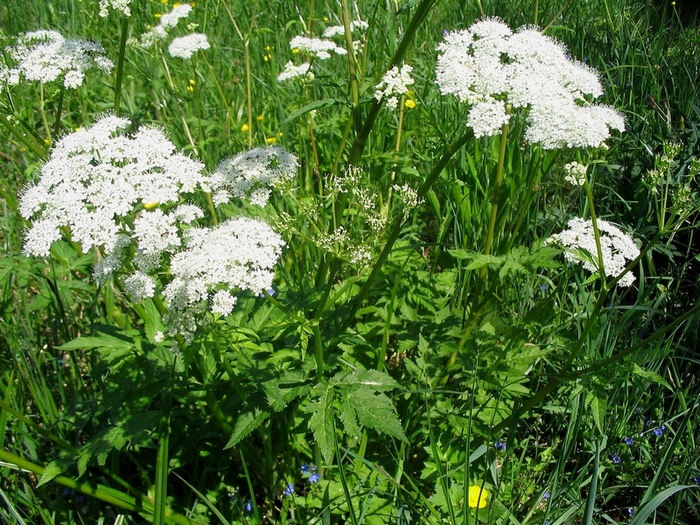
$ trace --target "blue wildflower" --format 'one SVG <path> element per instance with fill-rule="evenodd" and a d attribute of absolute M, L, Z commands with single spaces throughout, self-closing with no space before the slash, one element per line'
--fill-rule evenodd
<path fill-rule="evenodd" d="M 616 464 L 620 464 L 622 461 L 620 457 L 615 453 L 612 453 L 610 456 L 613 463 Z"/>
<path fill-rule="evenodd" d="M 652 431 L 655 436 L 658 437 L 662 436 L 664 433 L 666 429 L 665 425 L 663 423 L 661 426 L 656 428 Z"/>
<path fill-rule="evenodd" d="M 303 464 L 300 469 L 302 474 L 307 474 L 313 472 L 315 472 L 317 468 L 316 466 L 312 464 L 313 465 Z"/>
<path fill-rule="evenodd" d="M 282 495 L 288 497 L 293 495 L 295 491 L 295 487 L 293 483 L 288 483 Z"/>
<path fill-rule="evenodd" d="M 499 440 L 493 444 L 494 448 L 498 450 L 498 449 L 505 450 L 507 449 L 507 443 Z"/>
<path fill-rule="evenodd" d="M 319 480 L 320 482 L 320 474 L 316 472 L 314 472 L 309 475 L 308 479 L 310 483 L 317 483 Z"/>
<path fill-rule="evenodd" d="M 635 511 L 634 507 L 629 507 L 628 509 L 628 513 L 630 517 L 633 517 L 635 515 Z"/>
<path fill-rule="evenodd" d="M 542 498 L 545 500 L 549 499 L 551 496 L 551 495 L 550 491 L 546 491 L 543 495 Z"/>
<path fill-rule="evenodd" d="M 634 440 L 630 437 L 625 437 L 623 441 L 629 446 L 635 445 L 634 444 Z"/>
<path fill-rule="evenodd" d="M 244 510 L 247 512 L 251 512 L 252 510 L 252 500 L 249 499 L 244 506 Z"/>
<path fill-rule="evenodd" d="M 698 485 L 700 485 L 700 476 L 694 476 L 693 479 L 694 483 Z"/>

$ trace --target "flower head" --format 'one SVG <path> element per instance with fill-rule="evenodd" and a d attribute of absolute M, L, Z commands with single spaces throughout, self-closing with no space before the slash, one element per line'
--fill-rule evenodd
<path fill-rule="evenodd" d="M 634 440 L 630 437 L 625 437 L 623 441 L 629 446 L 635 445 L 634 444 Z"/>
<path fill-rule="evenodd" d="M 100 7 L 99 16 L 104 17 L 108 15 L 110 8 L 116 11 L 120 12 L 126 16 L 130 16 L 131 12 L 129 6 L 132 0 L 100 0 L 99 7 Z"/>
<path fill-rule="evenodd" d="M 391 109 L 396 109 L 398 102 L 398 97 L 405 95 L 408 91 L 410 86 L 414 84 L 414 79 L 410 76 L 413 69 L 410 65 L 405 64 L 400 67 L 396 66 L 386 72 L 381 81 L 377 84 L 374 96 L 377 101 L 386 100 L 386 105 Z"/>
<path fill-rule="evenodd" d="M 253 205 L 264 206 L 267 202 L 271 189 L 280 185 L 294 177 L 298 168 L 298 161 L 296 156 L 277 146 L 272 146 L 265 148 L 256 148 L 222 161 L 212 175 L 210 183 L 213 195 L 213 202 L 218 203 L 229 201 L 232 196 L 249 200 Z"/>
<path fill-rule="evenodd" d="M 547 241 L 548 243 L 555 242 L 567 248 L 565 257 L 568 261 L 582 263 L 584 268 L 591 272 L 599 272 L 597 250 L 592 221 L 579 218 L 573 218 L 568 223 L 568 229 L 552 236 Z M 637 258 L 640 253 L 631 237 L 624 234 L 619 228 L 604 220 L 598 219 L 597 224 L 600 235 L 599 241 L 603 258 L 604 274 L 616 277 L 623 272 L 627 264 Z M 626 287 L 631 285 L 635 279 L 633 273 L 626 273 L 619 281 L 620 286 Z"/>
<path fill-rule="evenodd" d="M 487 504 L 488 492 L 485 488 L 483 489 L 479 486 L 475 485 L 471 485 L 468 490 L 468 504 L 470 508 L 484 508 Z"/>
<path fill-rule="evenodd" d="M 183 37 L 175 38 L 168 47 L 168 51 L 171 56 L 189 60 L 196 51 L 209 49 L 210 45 L 206 36 L 201 33 L 193 33 Z"/>
<path fill-rule="evenodd" d="M 442 95 L 454 95 L 471 106 L 467 121 L 477 137 L 495 135 L 510 118 L 507 107 L 527 109 L 527 125 L 525 138 L 528 142 L 540 144 L 545 149 L 598 146 L 608 137 L 610 129 L 624 130 L 624 119 L 612 108 L 590 104 L 589 99 L 599 97 L 603 91 L 597 74 L 585 65 L 571 60 L 563 46 L 551 38 L 534 29 L 525 28 L 513 33 L 505 23 L 496 18 L 485 18 L 465 30 L 445 33 L 444 40 L 438 47 L 439 54 L 436 69 L 436 80 Z"/>
<path fill-rule="evenodd" d="M 26 33 L 19 37 L 16 46 L 5 49 L 14 63 L 14 67 L 0 66 L 0 84 L 5 83 L 11 85 L 18 84 L 22 78 L 28 81 L 50 82 L 62 77 L 64 87 L 74 89 L 82 85 L 87 69 L 98 69 L 108 74 L 113 68 L 113 62 L 106 57 L 104 49 L 100 44 L 78 39 L 65 39 L 59 32 L 40 30 Z"/>
<path fill-rule="evenodd" d="M 340 55 L 347 55 L 347 50 L 337 45 L 332 41 L 323 39 L 300 36 L 295 36 L 290 42 L 290 46 L 293 50 L 297 49 L 308 54 L 315 56 L 322 60 L 325 60 L 331 57 L 331 52 Z"/>
<path fill-rule="evenodd" d="M 283 492 L 283 496 L 288 497 L 292 496 L 293 495 L 295 491 L 295 487 L 293 483 L 288 483 L 290 484 L 287 484 Z"/>

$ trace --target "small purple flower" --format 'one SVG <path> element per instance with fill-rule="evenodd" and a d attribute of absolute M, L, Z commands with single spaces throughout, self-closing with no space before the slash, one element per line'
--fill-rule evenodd
<path fill-rule="evenodd" d="M 612 453 L 610 456 L 613 463 L 616 464 L 620 464 L 622 461 L 620 457 L 615 453 Z"/>
<path fill-rule="evenodd" d="M 314 472 L 309 475 L 308 479 L 310 483 L 316 483 L 320 481 L 320 474 L 316 472 Z"/>
<path fill-rule="evenodd" d="M 628 513 L 630 517 L 634 517 L 635 513 L 635 511 L 634 507 L 629 507 L 628 509 Z"/>
<path fill-rule="evenodd" d="M 543 495 L 542 497 L 544 500 L 548 500 L 551 496 L 551 495 L 550 491 L 546 491 Z"/>
<path fill-rule="evenodd" d="M 658 437 L 662 436 L 664 433 L 666 429 L 665 425 L 663 423 L 661 426 L 656 428 L 652 431 L 655 436 Z"/>
<path fill-rule="evenodd" d="M 500 440 L 498 441 L 493 444 L 494 448 L 498 450 L 498 449 L 505 450 L 507 449 L 507 443 L 503 441 Z"/>
<path fill-rule="evenodd" d="M 694 483 L 698 485 L 700 485 L 700 475 L 698 476 L 694 476 L 693 479 Z"/>
<path fill-rule="evenodd" d="M 244 510 L 247 512 L 252 512 L 252 500 L 249 499 L 244 506 Z"/>
<path fill-rule="evenodd" d="M 295 491 L 295 487 L 293 483 L 288 483 L 284 491 L 283 492 L 283 496 L 288 497 L 293 495 Z"/>
<path fill-rule="evenodd" d="M 302 474 L 306 474 L 317 471 L 316 470 L 316 466 L 314 465 L 303 464 L 300 469 Z"/>
<path fill-rule="evenodd" d="M 634 441 L 631 437 L 627 436 L 629 437 L 625 437 L 623 441 L 629 446 L 630 446 L 634 445 Z"/>
<path fill-rule="evenodd" d="M 654 421 L 650 419 L 645 418 L 645 423 L 648 428 L 654 424 Z"/>

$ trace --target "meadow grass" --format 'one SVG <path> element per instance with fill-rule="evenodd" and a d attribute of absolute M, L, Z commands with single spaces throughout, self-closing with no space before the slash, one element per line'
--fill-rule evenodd
<path fill-rule="evenodd" d="M 9 1 L 0 6 L 0 45 L 9 46 L 14 36 L 42 28 L 101 43 L 116 66 L 109 75 L 89 70 L 81 88 L 64 90 L 59 82 L 4 85 L 0 105 L 1 300 L 0 335 L 0 517 L 8 523 L 472 524 L 698 523 L 700 519 L 699 389 L 696 222 L 700 105 L 697 94 L 699 33 L 674 6 L 625 0 L 547 1 L 317 1 L 236 2 L 201 0 L 170 35 L 205 32 L 212 46 L 187 61 L 169 56 L 166 44 L 144 49 L 136 40 L 175 6 L 167 1 L 133 0 L 130 18 L 113 11 L 101 18 L 94 0 Z M 133 303 L 116 277 L 100 287 L 91 278 L 97 251 L 82 252 L 65 230 L 47 258 L 25 256 L 21 248 L 29 223 L 19 214 L 19 201 L 61 137 L 91 125 L 107 111 L 129 118 L 134 126 L 159 126 L 177 147 L 213 171 L 221 160 L 256 146 L 281 145 L 299 158 L 297 174 L 260 209 L 237 199 L 216 208 L 205 194 L 191 199 L 210 213 L 199 224 L 207 227 L 241 214 L 264 218 L 287 242 L 268 293 L 241 293 L 233 313 L 199 327 L 190 346 L 179 335 L 159 342 L 166 312 L 158 296 Z M 435 83 L 436 48 L 446 31 L 466 28 L 483 16 L 498 16 L 512 28 L 535 24 L 566 45 L 571 55 L 599 72 L 605 91 L 602 101 L 623 113 L 627 130 L 612 135 L 605 148 L 544 150 L 523 141 L 525 121 L 514 119 L 506 132 L 476 140 L 466 126 L 466 105 L 441 94 Z M 566 261 L 561 250 L 544 242 L 576 216 L 606 220 L 633 234 L 642 252 L 628 267 L 636 281 L 626 289 Z M 277 82 L 287 61 L 304 62 L 288 45 L 298 35 L 319 37 L 331 25 L 347 26 L 336 42 L 361 41 L 356 53 L 313 62 L 314 80 Z M 393 111 L 375 101 L 374 88 L 391 65 L 412 64 L 415 83 Z M 566 185 L 564 165 L 574 160 L 589 166 L 584 187 Z M 347 32 L 352 19 L 369 23 L 365 32 Z"/>

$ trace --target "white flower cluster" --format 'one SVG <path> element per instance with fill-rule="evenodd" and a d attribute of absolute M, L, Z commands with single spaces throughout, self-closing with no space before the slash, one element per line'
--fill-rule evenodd
<path fill-rule="evenodd" d="M 343 47 L 336 44 L 331 38 L 344 33 L 344 26 L 331 26 L 326 29 L 323 34 L 323 38 L 317 38 L 301 36 L 293 37 L 290 42 L 290 47 L 294 53 L 303 53 L 309 56 L 324 60 L 331 58 L 332 54 L 341 55 L 347 55 L 348 51 Z M 290 60 L 285 66 L 283 70 L 278 77 L 278 81 L 281 82 L 296 78 L 301 78 L 305 80 L 312 80 L 314 76 L 310 63 L 305 63 L 297 66 Z M 369 25 L 363 21 L 352 21 L 351 26 L 352 30 L 359 30 L 364 31 Z M 354 45 L 361 42 L 355 40 Z"/>
<path fill-rule="evenodd" d="M 310 71 L 311 65 L 310 63 L 303 63 L 297 67 L 292 61 L 288 61 L 288 63 L 284 66 L 284 70 L 279 74 L 278 81 L 281 82 L 292 79 L 302 77 L 306 80 L 312 80 L 314 77 L 314 73 Z"/>
<path fill-rule="evenodd" d="M 96 247 L 102 258 L 92 273 L 100 285 L 119 273 L 126 293 L 135 302 L 152 297 L 161 290 L 169 310 L 165 320 L 170 336 L 180 335 L 189 344 L 197 327 L 205 321 L 205 312 L 228 316 L 236 302 L 235 293 L 248 290 L 256 294 L 271 287 L 274 267 L 284 244 L 280 236 L 265 222 L 251 218 L 234 218 L 212 228 L 200 227 L 195 222 L 205 215 L 197 205 L 181 202 L 190 194 L 216 187 L 218 192 L 263 199 L 255 193 L 262 188 L 265 201 L 271 187 L 292 176 L 298 167 L 296 157 L 279 148 L 258 149 L 230 160 L 228 171 L 210 177 L 204 174 L 202 164 L 176 151 L 174 146 L 160 130 L 141 126 L 132 136 L 125 133 L 130 121 L 108 114 L 89 127 L 66 136 L 57 142 L 47 163 L 42 167 L 39 181 L 25 190 L 20 199 L 20 213 L 33 224 L 26 234 L 24 249 L 28 255 L 47 256 L 53 242 L 61 238 L 63 230 L 69 231 L 72 240 L 81 244 L 83 251 Z"/>
<path fill-rule="evenodd" d="M 19 37 L 16 45 L 4 49 L 15 65 L 11 68 L 0 63 L 0 84 L 5 83 L 11 85 L 17 85 L 23 78 L 29 81 L 38 81 L 43 83 L 56 80 L 62 76 L 64 87 L 74 89 L 82 85 L 87 70 L 95 68 L 107 73 L 111 71 L 113 67 L 112 61 L 106 58 L 104 50 L 100 44 L 77 39 L 65 39 L 60 33 L 50 30 L 40 30 L 27 33 Z"/>
<path fill-rule="evenodd" d="M 325 29 L 322 36 L 325 38 L 331 38 L 340 35 L 344 34 L 345 30 L 344 26 L 340 25 L 330 26 Z M 367 22 L 360 20 L 355 21 L 350 22 L 351 31 L 364 31 L 370 26 Z"/>
<path fill-rule="evenodd" d="M 210 307 L 213 313 L 225 316 L 230 314 L 236 302 L 236 297 L 230 292 L 241 290 L 251 291 L 258 295 L 272 286 L 273 268 L 279 257 L 284 243 L 280 236 L 265 222 L 250 218 L 241 217 L 232 219 L 212 228 L 193 228 L 186 232 L 183 249 L 171 257 L 170 270 L 174 278 L 165 288 L 163 293 L 169 310 L 163 321 L 169 326 L 170 335 L 180 334 L 188 343 L 197 326 L 198 317 Z"/>
<path fill-rule="evenodd" d="M 377 84 L 374 96 L 377 101 L 385 99 L 387 107 L 393 110 L 398 106 L 398 98 L 408 92 L 410 86 L 414 84 L 414 80 L 411 76 L 413 69 L 410 65 L 405 64 L 400 67 L 396 66 L 386 72 L 381 81 Z"/>
<path fill-rule="evenodd" d="M 182 37 L 175 38 L 168 47 L 168 51 L 171 56 L 189 60 L 196 51 L 209 49 L 210 45 L 205 34 L 199 33 L 193 33 Z"/>
<path fill-rule="evenodd" d="M 130 16 L 130 5 L 132 0 L 100 0 L 99 5 L 100 9 L 99 16 L 103 17 L 107 17 L 109 12 L 110 8 L 114 10 L 122 13 L 126 16 Z"/>
<path fill-rule="evenodd" d="M 60 139 L 54 147 L 47 163 L 42 168 L 39 182 L 25 190 L 21 197 L 20 210 L 22 216 L 35 222 L 26 235 L 25 252 L 30 255 L 48 256 L 51 243 L 60 237 L 59 228 L 68 227 L 75 242 L 81 243 L 84 251 L 96 246 L 111 254 L 120 243 L 119 236 L 125 226 L 123 219 L 130 214 L 138 204 L 163 203 L 177 203 L 181 194 L 195 191 L 206 183 L 202 164 L 184 155 L 175 152 L 175 147 L 159 129 L 142 127 L 129 137 L 122 132 L 131 124 L 128 119 L 107 115 L 98 120 L 92 127 L 81 129 Z"/>
<path fill-rule="evenodd" d="M 272 188 L 278 186 L 294 177 L 299 167 L 297 157 L 277 145 L 264 148 L 256 148 L 222 161 L 215 171 L 211 175 L 210 184 L 213 195 L 213 202 L 217 205 L 228 201 L 233 197 L 249 200 L 252 204 L 263 207 L 267 202 Z"/>
<path fill-rule="evenodd" d="M 437 82 L 443 95 L 453 95 L 470 105 L 468 123 L 477 137 L 494 135 L 510 120 L 508 107 L 528 109 L 525 138 L 528 142 L 540 144 L 545 149 L 600 146 L 610 136 L 610 129 L 624 130 L 624 120 L 620 113 L 608 106 L 591 104 L 589 100 L 601 96 L 603 91 L 598 75 L 584 64 L 571 60 L 562 44 L 532 28 L 523 28 L 514 33 L 499 19 L 487 17 L 465 30 L 445 34 L 444 42 L 440 44 L 436 70 Z"/>
<path fill-rule="evenodd" d="M 575 161 L 568 163 L 564 166 L 565 177 L 565 181 L 573 186 L 584 186 L 586 178 L 587 166 L 581 164 Z"/>
<path fill-rule="evenodd" d="M 185 3 L 177 5 L 169 12 L 161 15 L 159 23 L 141 36 L 141 46 L 145 48 L 152 47 L 154 44 L 167 38 L 169 30 L 177 26 L 180 19 L 187 18 L 193 9 L 190 4 Z"/>
<path fill-rule="evenodd" d="M 581 263 L 585 269 L 593 273 L 599 272 L 598 255 L 592 221 L 579 218 L 573 218 L 568 223 L 568 229 L 554 235 L 547 239 L 547 243 L 556 243 L 566 247 L 565 257 L 568 261 Z M 618 227 L 604 220 L 598 219 L 596 223 L 600 234 L 600 242 L 605 276 L 617 277 L 622 273 L 627 264 L 637 258 L 641 254 L 632 238 L 623 233 Z M 617 284 L 626 288 L 631 285 L 635 279 L 634 275 L 630 272 L 624 275 Z"/>
<path fill-rule="evenodd" d="M 347 50 L 337 45 L 331 40 L 300 36 L 295 36 L 290 42 L 290 46 L 292 50 L 297 50 L 304 53 L 318 57 L 321 60 L 325 60 L 331 58 L 331 52 L 340 55 L 347 55 Z"/>

